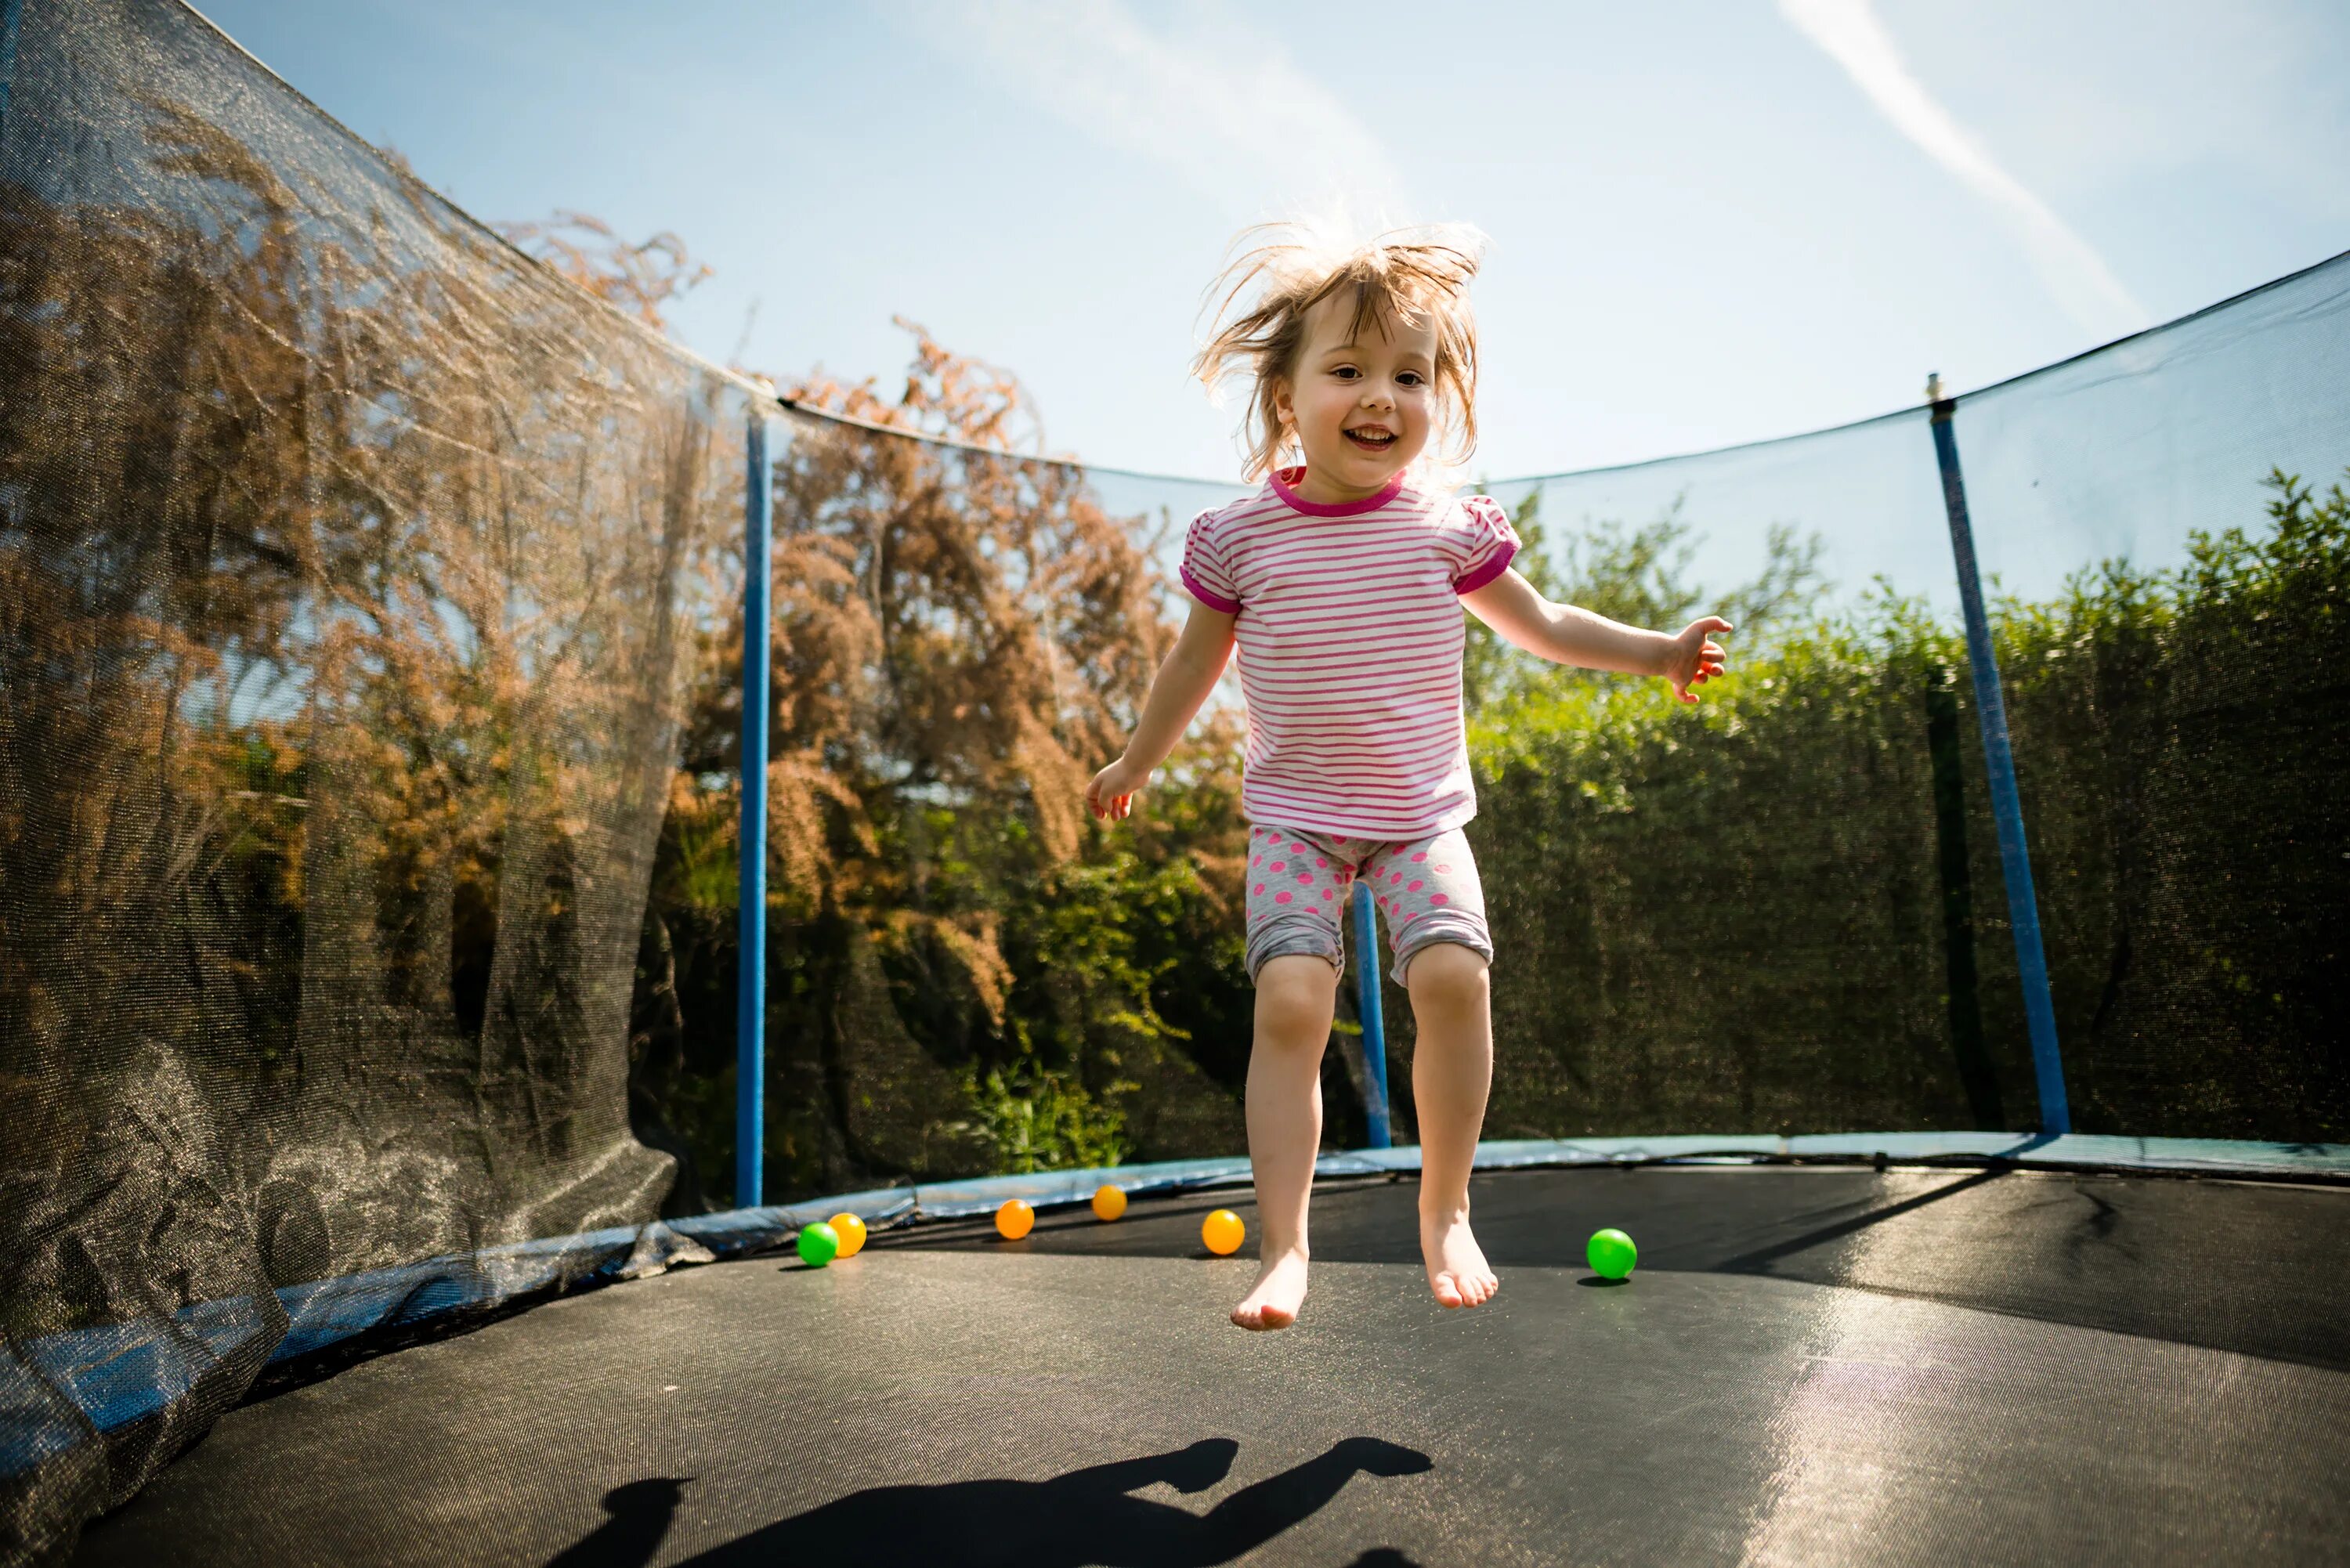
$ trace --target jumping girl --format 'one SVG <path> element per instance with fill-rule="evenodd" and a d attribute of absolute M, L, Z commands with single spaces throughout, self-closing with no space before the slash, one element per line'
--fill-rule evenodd
<path fill-rule="evenodd" d="M 1399 231 L 1337 254 L 1275 235 L 1242 254 L 1219 280 L 1215 331 L 1193 367 L 1212 389 L 1236 372 L 1253 383 L 1244 431 L 1256 494 L 1201 514 L 1189 527 L 1180 573 L 1193 605 L 1124 753 L 1091 780 L 1087 803 L 1097 818 L 1121 818 L 1197 713 L 1237 646 L 1247 722 L 1243 805 L 1249 824 L 1245 961 L 1258 995 L 1244 1108 L 1261 1225 L 1261 1273 L 1231 1318 L 1250 1330 L 1289 1326 L 1307 1293 L 1307 1205 L 1322 1124 L 1319 1065 L 1332 1026 L 1354 880 L 1369 879 L 1418 1026 L 1411 1080 L 1422 1150 L 1419 1237 L 1430 1290 L 1446 1308 L 1482 1305 L 1499 1285 L 1470 1228 L 1469 1180 L 1492 1073 L 1488 971 L 1493 954 L 1477 867 L 1461 827 L 1476 814 L 1461 695 L 1465 607 L 1514 646 L 1554 662 L 1667 679 L 1680 697 L 1723 668 L 1722 618 L 1704 616 L 1676 634 L 1634 628 L 1544 597 L 1510 566 L 1520 542 L 1499 504 L 1429 483 L 1422 453 L 1441 435 L 1457 463 L 1475 444 L 1476 333 L 1466 296 L 1482 245 L 1473 230 Z"/>

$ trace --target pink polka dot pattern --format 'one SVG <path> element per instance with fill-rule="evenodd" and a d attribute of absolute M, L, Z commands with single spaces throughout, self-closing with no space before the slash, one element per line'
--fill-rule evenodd
<path fill-rule="evenodd" d="M 1357 944 L 1349 898 L 1356 884 L 1367 885 L 1388 938 L 1380 946 L 1409 955 L 1433 940 L 1486 940 L 1473 862 L 1459 831 L 1410 843 L 1390 843 L 1252 826 L 1248 907 L 1252 971 L 1275 954 L 1315 953 L 1334 957 Z"/>

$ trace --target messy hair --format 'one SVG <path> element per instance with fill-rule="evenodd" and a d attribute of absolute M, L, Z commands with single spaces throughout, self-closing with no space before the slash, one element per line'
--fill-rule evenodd
<path fill-rule="evenodd" d="M 1237 254 L 1208 291 L 1214 331 L 1193 362 L 1193 372 L 1215 393 L 1230 379 L 1247 377 L 1251 388 L 1242 430 L 1248 447 L 1245 477 L 1255 481 L 1274 470 L 1295 439 L 1278 417 L 1277 389 L 1296 370 L 1311 311 L 1324 301 L 1352 290 L 1354 335 L 1393 320 L 1417 327 L 1424 317 L 1433 324 L 1436 346 L 1433 382 L 1440 433 L 1449 439 L 1442 462 L 1464 462 L 1475 447 L 1476 329 L 1465 291 L 1478 268 L 1485 237 L 1472 227 L 1451 224 L 1388 231 L 1366 243 L 1337 246 L 1315 240 L 1293 224 L 1265 224 L 1244 231 L 1233 243 Z"/>

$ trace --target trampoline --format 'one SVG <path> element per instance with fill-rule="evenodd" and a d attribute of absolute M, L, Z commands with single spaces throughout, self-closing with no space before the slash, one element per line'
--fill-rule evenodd
<path fill-rule="evenodd" d="M 2326 1185 L 1985 1167 L 1693 1166 L 1490 1172 L 1474 1180 L 1475 1220 L 1505 1283 L 1488 1308 L 1447 1314 L 1430 1303 L 1416 1251 L 1412 1180 L 1400 1175 L 1321 1182 L 1315 1194 L 1314 1293 L 1296 1329 L 1248 1335 L 1223 1320 L 1254 1267 L 1201 1249 L 1200 1216 L 1245 1199 L 1214 1190 L 1141 1199 L 1115 1225 L 1062 1208 L 1010 1244 L 982 1218 L 899 1227 L 823 1272 L 767 1254 L 595 1291 L 278 1392 L 224 1415 L 206 1440 L 85 1537 L 79 1563 L 1087 1564 L 1824 1562 L 1907 1563 L 2342 1562 L 2350 1546 L 2350 1344 L 2338 1301 L 2350 1193 Z M 1644 1246 L 1631 1280 L 1608 1285 L 1581 1265 L 1583 1238 L 1603 1223 L 1627 1228 Z"/>
<path fill-rule="evenodd" d="M 1579 530 L 1579 562 L 1705 553 L 1784 614 L 1699 712 L 1669 711 L 1619 685 L 1527 690 L 1482 667 L 1476 835 L 1517 846 L 1493 884 L 1495 1078 L 1471 1199 L 1502 1293 L 1480 1310 L 1438 1310 L 1417 1256 L 1409 1006 L 1380 972 L 1368 903 L 1325 1073 L 1326 1140 L 1301 1323 L 1251 1335 L 1226 1322 L 1255 1264 L 1202 1251 L 1201 1216 L 1250 1206 L 1242 1106 L 1250 1008 L 1234 902 L 1246 837 L 1213 753 L 1164 820 L 1087 839 L 1076 791 L 1167 628 L 1152 547 L 1231 486 L 1097 470 L 802 401 L 694 358 L 504 241 L 311 105 L 178 0 L 0 0 L 0 1563 L 1310 1564 L 2350 1562 L 2350 684 L 2307 653 L 2349 610 L 2350 348 L 2350 254 L 2014 381 L 1805 436 L 1490 488 L 1525 532 Z M 794 1231 L 848 1208 L 873 1226 L 861 1256 L 806 1269 Z M 1583 1267 L 1602 1226 L 1640 1245 L 1627 1282 Z M 928 341 L 902 415 L 937 414 L 943 391 Z M 987 1220 L 1012 1196 L 1039 1211 L 1016 1244 Z M 1104 1179 L 1133 1198 L 1114 1224 L 1084 1207 Z"/>

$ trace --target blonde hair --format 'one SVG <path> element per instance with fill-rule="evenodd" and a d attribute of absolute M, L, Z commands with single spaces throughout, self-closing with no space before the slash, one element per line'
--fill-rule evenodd
<path fill-rule="evenodd" d="M 1208 290 L 1215 330 L 1193 360 L 1192 370 L 1213 394 L 1236 375 L 1253 378 L 1242 432 L 1248 445 L 1244 476 L 1253 482 L 1274 471 L 1295 438 L 1279 419 L 1279 383 L 1295 373 L 1314 307 L 1350 288 L 1355 292 L 1351 334 L 1391 319 L 1415 327 L 1426 317 L 1437 337 L 1433 379 L 1440 431 L 1451 443 L 1440 462 L 1463 462 L 1476 446 L 1476 328 L 1465 290 L 1478 270 L 1486 237 L 1472 226 L 1450 224 L 1391 230 L 1364 243 L 1333 245 L 1294 224 L 1274 223 L 1245 229 L 1232 245 L 1239 253 Z"/>

